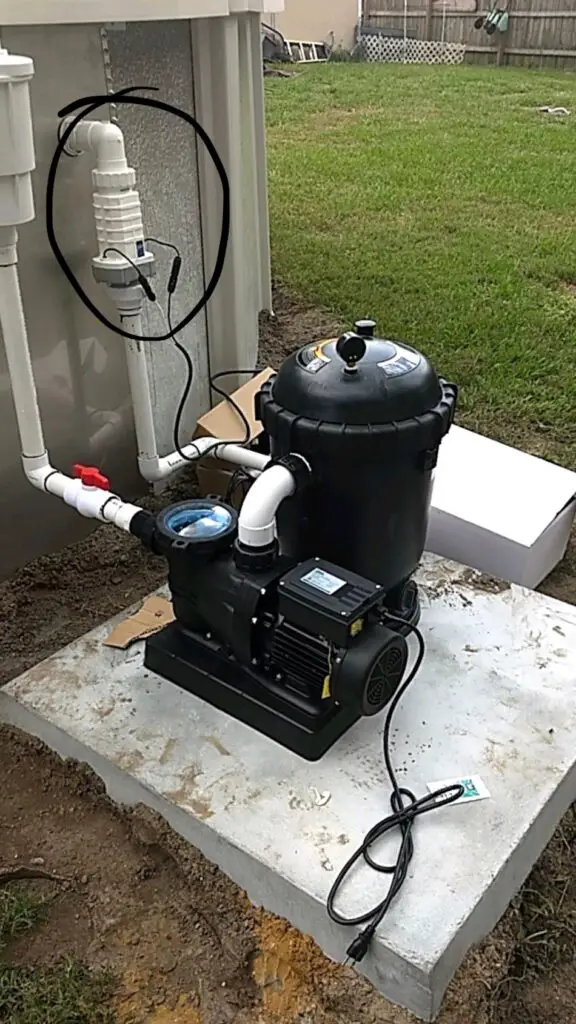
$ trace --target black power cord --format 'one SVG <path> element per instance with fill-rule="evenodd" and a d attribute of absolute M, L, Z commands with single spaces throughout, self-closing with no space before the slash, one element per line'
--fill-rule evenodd
<path fill-rule="evenodd" d="M 425 653 L 425 642 L 421 631 L 414 625 L 401 618 L 386 612 L 384 622 L 407 629 L 415 636 L 418 644 L 418 651 L 415 662 L 405 680 L 396 693 L 386 713 L 382 739 L 384 764 L 392 787 L 390 800 L 392 813 L 375 824 L 365 836 L 362 842 L 341 869 L 331 888 L 327 900 L 327 912 L 332 921 L 341 926 L 365 926 L 354 938 L 347 949 L 347 961 L 360 962 L 365 957 L 375 933 L 405 881 L 414 852 L 413 826 L 417 817 L 458 800 L 464 794 L 464 788 L 457 784 L 441 788 L 419 799 L 408 789 L 399 785 L 391 759 L 390 748 L 391 725 L 396 708 L 420 669 Z M 374 871 L 391 876 L 388 892 L 382 900 L 363 914 L 347 917 L 335 909 L 335 902 L 342 887 L 354 866 L 362 859 Z M 395 863 L 390 865 L 379 864 L 372 856 L 371 849 L 378 840 L 397 829 L 401 832 L 401 844 Z"/>
<path fill-rule="evenodd" d="M 180 252 L 178 248 L 174 243 L 150 237 L 144 238 L 144 243 L 151 243 L 170 250 L 175 253 L 170 270 L 169 279 L 167 285 L 167 293 L 169 297 L 174 293 L 178 282 L 183 260 Z M 151 296 L 144 289 L 149 298 Z"/>
<path fill-rule="evenodd" d="M 208 454 L 221 444 L 228 442 L 218 441 L 202 453 L 196 446 L 194 456 L 187 456 L 180 445 L 181 422 L 186 403 L 189 397 L 193 382 L 194 370 L 191 355 L 182 343 L 178 340 L 177 331 L 172 322 L 172 301 L 178 281 L 182 264 L 182 260 L 179 250 L 173 243 L 155 238 L 149 238 L 144 241 L 171 249 L 175 254 L 172 264 L 167 285 L 167 305 L 166 316 L 170 334 L 175 346 L 185 360 L 187 369 L 185 384 L 176 412 L 173 429 L 173 443 L 175 449 L 183 460 L 187 462 L 195 462 L 203 455 Z M 224 371 L 210 377 L 210 385 L 211 389 L 225 399 L 233 408 L 242 422 L 244 430 L 244 437 L 241 442 L 229 442 L 243 445 L 248 444 L 251 438 L 251 430 L 250 425 L 243 411 L 233 398 L 215 384 L 217 379 L 236 374 L 248 374 L 255 375 L 259 369 L 252 370 L 236 370 Z"/>
<path fill-rule="evenodd" d="M 220 441 L 203 453 L 196 447 L 196 454 L 188 457 L 183 451 L 179 442 L 183 412 L 190 393 L 193 381 L 193 363 L 189 352 L 178 339 L 172 321 L 172 299 L 177 286 L 182 265 L 182 258 L 178 247 L 173 243 L 155 238 L 148 238 L 144 241 L 164 247 L 173 251 L 174 255 L 167 284 L 167 308 L 166 317 L 171 337 L 175 346 L 185 359 L 187 370 L 185 385 L 177 410 L 174 423 L 174 447 L 184 461 L 195 462 L 203 454 L 207 454 L 220 444 L 227 443 Z M 226 400 L 233 408 L 242 422 L 244 430 L 244 437 L 242 441 L 233 443 L 247 444 L 251 437 L 250 425 L 243 411 L 233 398 L 214 383 L 219 378 L 237 374 L 257 374 L 258 369 L 252 370 L 236 370 L 224 371 L 209 378 L 211 389 Z M 133 267 L 138 277 L 139 282 L 149 300 L 154 303 L 158 302 L 149 282 L 129 256 L 116 247 L 109 247 L 103 253 L 113 252 L 127 260 Z"/>
<path fill-rule="evenodd" d="M 245 445 L 249 443 L 251 439 L 251 426 L 245 413 L 235 400 L 222 388 L 215 383 L 216 381 L 227 377 L 239 375 L 243 376 L 246 375 L 255 376 L 261 371 L 257 368 L 250 370 L 237 369 L 218 372 L 210 377 L 210 386 L 211 390 L 228 403 L 236 413 L 242 423 L 244 431 L 244 436 L 241 442 L 230 442 L 238 444 Z"/>
<path fill-rule="evenodd" d="M 59 135 L 56 148 L 49 169 L 46 188 L 46 229 L 49 243 L 55 257 L 63 272 L 79 298 L 101 324 L 122 337 L 137 341 L 169 341 L 190 323 L 206 305 L 214 292 L 223 271 L 230 231 L 230 186 L 225 167 L 215 145 L 206 131 L 194 117 L 180 108 L 153 97 L 133 95 L 137 88 L 158 91 L 152 87 L 135 87 L 110 94 L 86 96 L 71 103 L 58 112 L 60 119 L 76 113 L 76 115 Z M 133 334 L 107 318 L 92 301 L 82 287 L 61 250 L 56 235 L 54 225 L 54 199 L 57 174 L 61 158 L 71 134 L 80 122 L 100 108 L 110 104 L 130 104 L 155 109 L 176 116 L 192 127 L 206 147 L 217 171 L 222 187 L 222 216 L 220 237 L 214 269 L 202 296 L 194 306 L 172 330 L 162 335 L 147 337 Z"/>

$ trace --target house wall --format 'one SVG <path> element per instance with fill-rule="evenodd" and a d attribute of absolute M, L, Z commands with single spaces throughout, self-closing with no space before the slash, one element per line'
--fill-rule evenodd
<path fill-rule="evenodd" d="M 352 47 L 354 40 L 354 31 L 358 16 L 358 0 L 285 0 L 285 11 L 272 17 L 274 26 L 288 38 L 315 41 L 334 41 L 335 45 L 342 45 L 347 48 Z"/>

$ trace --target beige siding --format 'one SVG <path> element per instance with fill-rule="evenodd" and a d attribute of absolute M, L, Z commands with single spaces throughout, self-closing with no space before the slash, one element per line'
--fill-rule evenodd
<path fill-rule="evenodd" d="M 352 46 L 354 39 L 354 30 L 357 19 L 358 4 L 357 0 L 285 0 L 285 9 L 283 13 L 275 15 L 273 19 L 274 24 L 287 38 L 314 41 L 332 41 L 332 36 L 336 45 L 343 45 L 348 48 Z"/>

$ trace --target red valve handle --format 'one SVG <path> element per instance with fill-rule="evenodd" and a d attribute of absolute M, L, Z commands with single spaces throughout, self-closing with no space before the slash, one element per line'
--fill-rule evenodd
<path fill-rule="evenodd" d="M 101 473 L 97 467 L 89 466 L 85 466 L 81 464 L 77 464 L 73 466 L 73 476 L 80 479 L 84 486 L 97 488 L 105 490 L 109 490 L 109 479 Z"/>

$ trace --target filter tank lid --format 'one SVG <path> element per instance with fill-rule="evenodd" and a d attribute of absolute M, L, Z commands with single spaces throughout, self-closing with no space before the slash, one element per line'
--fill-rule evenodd
<path fill-rule="evenodd" d="M 356 330 L 337 339 L 306 345 L 283 363 L 273 384 L 273 402 L 295 415 L 326 423 L 353 425 L 386 424 L 408 420 L 434 410 L 442 400 L 443 395 L 441 382 L 428 360 L 423 355 L 407 345 L 374 336 L 374 321 L 357 321 Z"/>

